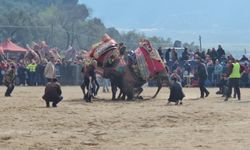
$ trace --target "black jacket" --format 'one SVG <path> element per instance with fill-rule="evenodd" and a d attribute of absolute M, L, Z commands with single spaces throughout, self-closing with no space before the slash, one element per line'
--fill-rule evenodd
<path fill-rule="evenodd" d="M 202 64 L 198 64 L 197 72 L 198 74 L 199 79 L 204 80 L 206 80 L 208 76 L 207 69 L 204 63 L 200 63 Z"/>
<path fill-rule="evenodd" d="M 45 88 L 45 92 L 42 98 L 47 101 L 51 101 L 58 100 L 60 97 L 62 93 L 60 85 L 58 82 L 48 82 Z"/>

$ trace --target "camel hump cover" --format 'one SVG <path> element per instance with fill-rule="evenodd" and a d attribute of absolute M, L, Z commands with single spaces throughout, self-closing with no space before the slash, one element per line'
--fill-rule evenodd
<path fill-rule="evenodd" d="M 94 44 L 92 48 L 94 58 L 98 59 L 96 58 L 98 58 L 107 52 L 111 50 L 115 49 L 115 48 L 117 44 L 118 43 L 107 34 L 106 34 L 102 37 L 101 42 Z"/>

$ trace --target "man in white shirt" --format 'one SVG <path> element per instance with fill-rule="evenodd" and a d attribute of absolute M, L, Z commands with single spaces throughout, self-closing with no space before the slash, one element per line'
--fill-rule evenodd
<path fill-rule="evenodd" d="M 49 62 L 47 63 L 44 71 L 44 75 L 48 82 L 52 81 L 52 79 L 54 79 L 56 77 L 55 70 L 54 58 L 52 57 L 51 57 Z"/>

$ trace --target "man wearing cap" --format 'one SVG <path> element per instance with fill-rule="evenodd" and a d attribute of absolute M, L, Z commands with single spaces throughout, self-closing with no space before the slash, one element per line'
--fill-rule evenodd
<path fill-rule="evenodd" d="M 6 87 L 7 85 L 7 89 L 5 93 L 5 97 L 10 97 L 12 92 L 13 91 L 15 86 L 14 87 L 16 75 L 15 74 L 16 70 L 15 72 L 15 67 L 16 66 L 12 65 L 9 71 L 8 70 L 4 76 L 3 81 L 3 82 Z"/>

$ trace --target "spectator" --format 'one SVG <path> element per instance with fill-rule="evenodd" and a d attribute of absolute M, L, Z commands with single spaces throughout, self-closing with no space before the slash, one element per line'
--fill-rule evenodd
<path fill-rule="evenodd" d="M 219 59 L 222 64 L 226 64 L 227 62 L 227 57 L 226 59 L 225 55 L 224 55 Z"/>
<path fill-rule="evenodd" d="M 61 67 L 62 65 L 60 60 L 57 60 L 56 64 L 55 65 L 55 73 L 56 77 L 59 81 L 60 83 L 61 75 Z"/>
<path fill-rule="evenodd" d="M 6 63 L 2 62 L 0 62 L 0 85 L 2 85 L 3 77 L 5 73 L 7 65 Z"/>
<path fill-rule="evenodd" d="M 232 87 L 234 87 L 236 92 L 237 97 L 238 95 L 238 100 L 240 100 L 241 99 L 240 86 L 239 87 L 240 82 L 241 74 L 244 70 L 244 67 L 243 66 L 239 64 L 239 62 L 233 59 L 233 60 L 229 62 L 229 86 L 227 95 L 225 99 L 226 102 L 231 95 L 232 91 Z"/>
<path fill-rule="evenodd" d="M 205 60 L 206 59 L 206 55 L 205 51 L 203 51 L 200 53 L 200 57 Z"/>
<path fill-rule="evenodd" d="M 179 65 L 179 63 L 177 59 L 172 66 L 171 68 L 171 72 L 172 71 L 176 70 Z"/>
<path fill-rule="evenodd" d="M 222 97 L 225 97 L 227 93 L 228 89 L 228 82 L 227 75 L 226 74 L 222 74 L 220 78 L 221 78 L 218 84 L 219 89 L 220 90 L 215 93 L 218 94 L 222 94 Z"/>
<path fill-rule="evenodd" d="M 5 93 L 5 97 L 10 97 L 13 90 L 14 90 L 15 84 L 15 77 L 16 79 L 15 71 L 16 69 L 14 65 L 12 65 L 9 71 L 8 70 L 4 76 L 3 82 L 4 84 L 7 88 L 6 92 Z"/>
<path fill-rule="evenodd" d="M 243 87 L 247 87 L 248 85 L 249 78 L 248 77 L 248 72 L 249 68 L 248 70 L 248 64 L 246 63 L 245 62 L 244 66 L 243 66 L 245 71 L 241 74 L 240 84 L 241 83 L 240 85 Z"/>
<path fill-rule="evenodd" d="M 218 84 L 220 79 L 223 72 L 223 67 L 220 63 L 218 59 L 217 59 L 215 63 L 214 71 L 213 74 L 213 78 L 216 85 Z"/>
<path fill-rule="evenodd" d="M 178 61 L 178 55 L 175 48 L 173 50 L 172 48 L 171 54 L 172 62 L 174 62 Z"/>
<path fill-rule="evenodd" d="M 213 80 L 212 80 L 214 69 L 214 65 L 212 60 L 210 60 L 212 59 L 208 60 L 207 65 L 207 69 L 208 77 L 209 85 L 213 84 Z"/>
<path fill-rule="evenodd" d="M 222 56 L 225 55 L 225 52 L 221 45 L 218 45 L 217 54 L 217 58 L 220 59 L 221 59 Z"/>
<path fill-rule="evenodd" d="M 28 71 L 29 85 L 34 86 L 36 85 L 36 71 L 37 65 L 35 61 L 36 60 L 32 60 L 32 63 L 27 66 L 26 68 Z"/>
<path fill-rule="evenodd" d="M 103 91 L 104 93 L 109 92 L 109 79 L 105 78 L 103 78 L 102 82 L 103 80 Z"/>
<path fill-rule="evenodd" d="M 37 79 L 37 83 L 39 86 L 44 85 L 45 85 L 44 70 L 45 70 L 46 62 L 47 61 L 41 61 L 43 62 L 37 65 L 36 73 Z"/>
<path fill-rule="evenodd" d="M 211 55 L 212 56 L 210 56 L 213 62 L 215 63 L 215 61 L 217 58 L 220 59 L 222 57 L 218 58 L 217 52 L 214 47 L 213 49 L 212 47 Z"/>
<path fill-rule="evenodd" d="M 201 54 L 199 49 L 196 49 L 195 54 L 194 52 L 195 58 L 196 59 L 197 58 L 201 58 Z"/>
<path fill-rule="evenodd" d="M 47 80 L 47 82 L 49 82 L 56 77 L 55 72 L 54 57 L 51 57 L 50 61 L 46 64 L 46 66 L 44 70 L 44 75 Z"/>
<path fill-rule="evenodd" d="M 203 64 L 201 59 L 198 59 L 198 66 L 197 70 L 198 72 L 199 84 L 200 92 L 201 96 L 199 97 L 204 98 L 204 93 L 205 95 L 206 98 L 209 94 L 209 92 L 205 87 L 205 82 L 208 76 L 207 69 L 204 63 Z"/>
<path fill-rule="evenodd" d="M 17 70 L 17 74 L 19 79 L 19 85 L 21 85 L 25 86 L 26 76 L 26 71 L 27 71 L 24 64 L 23 63 L 19 63 L 21 64 L 18 64 Z"/>
<path fill-rule="evenodd" d="M 185 61 L 183 67 L 184 67 L 184 71 L 187 71 L 188 75 L 190 74 L 191 70 L 191 66 L 189 62 L 190 61 Z"/>
<path fill-rule="evenodd" d="M 189 59 L 189 55 L 188 50 L 185 46 L 185 48 L 182 54 L 182 60 L 185 61 Z"/>
<path fill-rule="evenodd" d="M 162 47 L 159 47 L 158 50 L 158 52 L 162 60 L 163 61 L 164 61 L 162 49 Z"/>
<path fill-rule="evenodd" d="M 167 50 L 165 54 L 165 60 L 167 64 L 169 62 L 171 49 L 170 48 L 168 49 Z"/>
<path fill-rule="evenodd" d="M 241 61 L 245 62 L 243 61 L 249 61 L 249 60 L 244 54 L 240 60 Z"/>
<path fill-rule="evenodd" d="M 206 54 L 211 58 L 212 58 L 212 53 L 211 49 L 208 49 Z"/>

